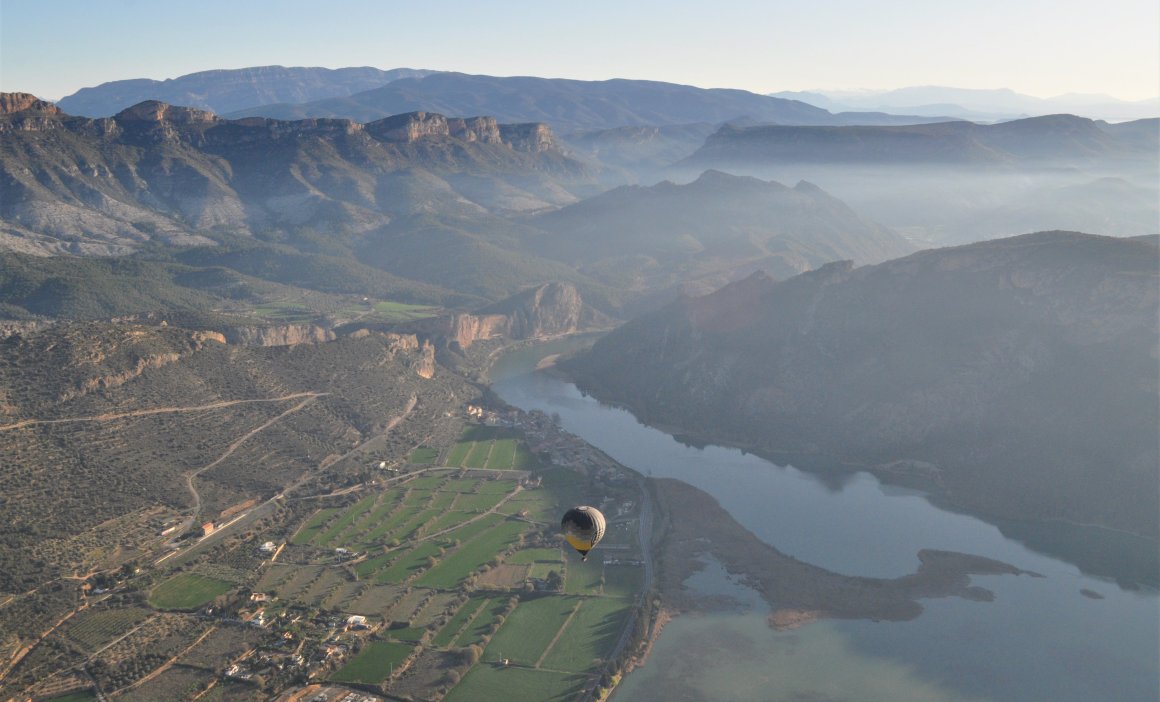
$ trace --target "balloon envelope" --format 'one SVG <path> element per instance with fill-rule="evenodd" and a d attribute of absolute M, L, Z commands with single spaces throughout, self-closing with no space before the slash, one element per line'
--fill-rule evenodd
<path fill-rule="evenodd" d="M 603 514 L 593 506 L 578 506 L 568 510 L 564 515 L 561 521 L 561 525 L 566 541 L 586 559 L 588 553 L 603 537 L 605 530 L 605 520 Z"/>

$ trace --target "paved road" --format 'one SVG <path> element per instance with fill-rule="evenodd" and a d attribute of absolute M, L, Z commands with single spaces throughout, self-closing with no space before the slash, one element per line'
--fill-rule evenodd
<path fill-rule="evenodd" d="M 650 589 L 653 576 L 653 566 L 651 550 L 651 533 L 652 509 L 651 498 L 642 480 L 638 485 L 641 496 L 638 536 L 641 550 L 644 573 L 642 587 L 637 599 L 637 607 L 635 612 L 628 620 L 619 640 L 608 658 L 610 661 L 618 659 L 631 639 L 636 623 L 644 604 L 644 600 Z"/>

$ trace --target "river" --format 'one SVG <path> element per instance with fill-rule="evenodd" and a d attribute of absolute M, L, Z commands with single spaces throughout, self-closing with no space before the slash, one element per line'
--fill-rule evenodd
<path fill-rule="evenodd" d="M 703 700 L 883 701 L 1091 702 L 1095 701 L 1156 702 L 1160 697 L 1160 596 L 1152 585 L 1123 587 L 1114 578 L 1089 575 L 1065 560 L 1030 549 L 985 521 L 936 507 L 920 492 L 885 486 L 867 472 L 836 482 L 729 448 L 687 446 L 667 434 L 639 423 L 630 412 L 600 404 L 564 381 L 533 371 L 538 359 L 576 346 L 569 340 L 514 351 L 501 357 L 491 370 L 492 388 L 511 405 L 558 414 L 565 428 L 642 474 L 679 479 L 713 495 L 740 524 L 783 553 L 842 574 L 893 578 L 914 572 L 920 548 L 955 550 L 997 559 L 1046 577 L 976 576 L 971 581 L 995 592 L 994 602 L 977 602 L 954 598 L 923 600 L 924 614 L 909 622 L 821 621 L 790 631 L 774 631 L 765 624 L 769 606 L 751 590 L 733 581 L 719 564 L 711 563 L 686 583 L 701 592 L 730 595 L 738 605 L 724 611 L 679 617 L 663 630 L 646 665 L 627 675 L 614 695 L 614 702 Z"/>

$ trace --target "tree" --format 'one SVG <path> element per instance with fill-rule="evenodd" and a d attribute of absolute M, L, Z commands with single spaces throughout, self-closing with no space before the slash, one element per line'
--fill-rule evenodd
<path fill-rule="evenodd" d="M 559 572 L 555 570 L 551 570 L 547 575 L 546 580 L 548 587 L 554 590 L 561 590 L 564 582 L 563 578 Z"/>

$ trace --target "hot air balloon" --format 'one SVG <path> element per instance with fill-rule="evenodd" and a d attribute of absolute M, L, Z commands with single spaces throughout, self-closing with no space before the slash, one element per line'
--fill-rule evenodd
<path fill-rule="evenodd" d="M 590 506 L 578 506 L 568 510 L 562 518 L 561 525 L 566 541 L 582 555 L 583 560 L 587 560 L 587 554 L 603 537 L 605 530 L 605 520 L 603 514 L 595 508 Z"/>

